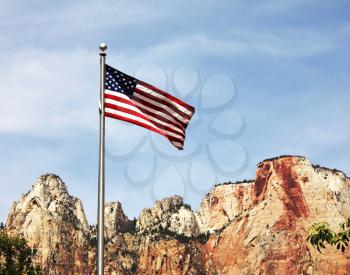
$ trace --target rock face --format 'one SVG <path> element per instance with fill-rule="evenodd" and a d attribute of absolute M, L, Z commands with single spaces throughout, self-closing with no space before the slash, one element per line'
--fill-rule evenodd
<path fill-rule="evenodd" d="M 212 189 L 210 193 L 207 194 L 203 200 L 199 209 L 195 214 L 201 233 L 206 232 L 213 233 L 217 230 L 219 230 L 229 224 L 234 219 L 241 215 L 244 210 L 248 209 L 251 203 L 251 196 L 250 198 L 251 191 L 254 186 L 253 181 L 245 182 L 233 184 L 226 184 L 218 185 Z"/>
<path fill-rule="evenodd" d="M 265 161 L 259 164 L 255 181 L 234 199 L 239 201 L 243 198 L 249 197 L 249 203 L 244 206 L 245 199 L 237 215 L 220 234 L 213 234 L 206 244 L 206 250 L 209 254 L 211 262 L 221 274 L 345 274 L 350 272 L 350 255 L 349 251 L 344 255 L 330 248 L 321 254 L 317 252 L 306 242 L 307 230 L 314 222 L 326 221 L 334 228 L 338 228 L 340 223 L 344 222 L 346 217 L 350 215 L 349 207 L 350 203 L 350 181 L 342 172 L 319 168 L 314 168 L 308 160 L 302 157 L 283 157 Z M 242 188 L 238 185 L 236 189 Z"/>
<path fill-rule="evenodd" d="M 136 229 L 141 233 L 152 231 L 167 230 L 179 235 L 183 235 L 189 237 L 196 236 L 200 233 L 199 228 L 195 214 L 191 210 L 189 206 L 184 204 L 182 198 L 178 196 L 173 196 L 156 202 L 155 206 L 152 208 L 145 208 L 141 213 L 136 223 Z"/>
<path fill-rule="evenodd" d="M 139 265 L 137 270 L 139 274 L 191 274 L 195 275 L 200 274 L 206 274 L 206 270 L 203 261 L 200 244 L 196 242 L 183 243 L 178 240 L 175 239 L 171 240 L 161 240 L 157 242 L 152 242 L 147 246 L 143 246 L 140 251 Z"/>
<path fill-rule="evenodd" d="M 41 265 L 45 274 L 65 274 L 68 272 L 76 274 L 85 274 L 87 271 L 89 228 L 84 212 L 82 204 L 80 200 L 69 195 L 65 185 L 61 179 L 57 176 L 52 174 L 48 174 L 39 177 L 34 184 L 32 190 L 21 197 L 19 201 L 14 203 L 9 213 L 6 225 L 7 232 L 11 234 L 21 234 L 27 239 L 29 246 L 37 249 L 38 253 L 36 261 Z"/>
<path fill-rule="evenodd" d="M 229 183 L 215 186 L 204 198 L 199 209 L 195 212 L 178 196 L 169 197 L 155 203 L 154 207 L 144 209 L 135 222 L 130 221 L 124 213 L 120 203 L 110 203 L 105 206 L 106 236 L 105 255 L 105 274 L 313 274 L 350 274 L 350 249 L 343 254 L 330 247 L 320 254 L 306 242 L 307 230 L 314 222 L 327 221 L 335 230 L 350 214 L 350 179 L 340 171 L 314 166 L 305 157 L 285 156 L 259 162 L 255 181 Z M 12 208 L 7 221 L 6 230 L 13 233 L 22 233 L 29 241 L 30 245 L 39 249 L 38 259 L 47 270 L 55 274 L 64 271 L 78 274 L 95 273 L 95 226 L 91 227 L 90 233 L 80 201 L 68 195 L 65 185 L 57 176 L 46 175 L 39 178 L 29 193 L 24 196 Z"/>
<path fill-rule="evenodd" d="M 105 204 L 104 216 L 105 224 L 105 235 L 108 240 L 110 238 L 118 232 L 127 232 L 130 228 L 132 225 L 132 223 L 124 213 L 120 202 L 113 202 Z"/>

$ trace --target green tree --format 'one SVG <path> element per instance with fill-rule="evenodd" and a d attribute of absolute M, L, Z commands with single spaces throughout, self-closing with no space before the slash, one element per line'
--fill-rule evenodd
<path fill-rule="evenodd" d="M 21 274 L 33 275 L 42 274 L 39 267 L 34 265 L 31 258 L 35 255 L 36 251 L 28 247 L 26 240 L 21 237 L 11 237 L 6 233 L 0 231 L 0 274 L 9 275 L 23 275 Z"/>
<path fill-rule="evenodd" d="M 339 232 L 335 232 L 331 230 L 329 224 L 325 222 L 316 223 L 311 226 L 308 231 L 308 236 L 307 240 L 311 243 L 313 247 L 317 248 L 320 253 L 322 249 L 326 248 L 326 244 L 327 245 L 335 246 L 339 251 L 340 249 L 343 253 L 349 244 L 350 236 L 350 216 L 345 223 L 341 224 L 341 228 Z"/>

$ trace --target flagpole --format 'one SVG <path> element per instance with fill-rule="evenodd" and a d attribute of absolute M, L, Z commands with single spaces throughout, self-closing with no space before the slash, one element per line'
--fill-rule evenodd
<path fill-rule="evenodd" d="M 104 93 L 105 67 L 105 63 L 107 46 L 105 43 L 101 43 L 99 47 L 100 63 L 100 113 L 99 144 L 99 169 L 98 192 L 98 217 L 97 226 L 98 230 L 97 235 L 97 275 L 104 275 L 104 212 L 105 190 L 105 126 Z"/>

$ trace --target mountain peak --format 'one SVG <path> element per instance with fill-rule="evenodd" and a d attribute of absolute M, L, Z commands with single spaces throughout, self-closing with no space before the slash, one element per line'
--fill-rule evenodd
<path fill-rule="evenodd" d="M 61 190 L 65 192 L 68 192 L 65 184 L 59 176 L 55 174 L 51 173 L 47 173 L 42 175 L 41 175 L 38 177 L 33 185 L 33 189 L 40 188 L 45 187 L 43 188 L 48 188 L 48 190 Z"/>
<path fill-rule="evenodd" d="M 7 219 L 6 225 L 6 229 L 9 234 L 21 234 L 28 242 L 29 246 L 38 249 L 37 257 L 41 265 L 45 266 L 46 271 L 54 272 L 46 274 L 57 274 L 73 265 L 77 266 L 78 273 L 86 275 L 87 271 L 83 265 L 83 262 L 87 262 L 87 250 L 89 231 L 89 226 L 80 199 L 74 197 L 69 194 L 65 184 L 57 175 L 51 174 L 45 174 L 38 177 L 33 185 L 31 190 L 21 197 L 21 199 L 13 204 Z M 47 260 L 55 255 L 55 259 L 47 262 Z M 62 266 L 56 265 L 55 262 L 60 262 Z"/>
<path fill-rule="evenodd" d="M 106 203 L 104 208 L 105 230 L 105 234 L 106 238 L 112 238 L 116 233 L 129 231 L 132 227 L 132 223 L 125 214 L 119 201 L 115 202 L 112 202 Z"/>
<path fill-rule="evenodd" d="M 147 208 L 143 209 L 137 220 L 136 225 L 136 229 L 140 232 L 157 231 L 168 230 L 176 234 L 180 235 L 184 235 L 189 237 L 199 235 L 199 230 L 195 215 L 192 211 L 190 205 L 184 204 L 182 196 L 175 195 L 156 201 L 155 205 L 151 208 Z"/>
<path fill-rule="evenodd" d="M 267 162 L 271 162 L 282 159 L 292 159 L 304 161 L 306 160 L 308 161 L 306 157 L 305 156 L 297 155 L 281 155 L 279 156 L 278 156 L 266 159 L 258 163 L 257 166 L 258 168 L 262 165 Z"/>
<path fill-rule="evenodd" d="M 184 202 L 182 197 L 176 195 L 156 201 L 152 207 L 143 209 L 135 223 L 126 216 L 119 201 L 105 204 L 106 271 L 121 274 L 154 274 L 158 273 L 195 274 L 241 274 L 265 273 L 278 274 L 299 274 L 328 273 L 335 268 L 344 271 L 349 270 L 348 255 L 337 254 L 330 248 L 321 255 L 314 252 L 307 242 L 307 230 L 314 222 L 325 221 L 334 229 L 350 215 L 350 180 L 340 171 L 312 165 L 306 157 L 286 155 L 259 162 L 255 180 L 245 180 L 234 183 L 230 182 L 215 186 L 204 198 L 198 210 L 194 211 Z M 69 195 L 65 184 L 56 174 L 45 174 L 38 178 L 30 191 L 14 204 L 8 218 L 6 229 L 9 233 L 23 234 L 31 246 L 39 250 L 36 261 L 42 264 L 47 274 L 63 273 L 68 271 L 77 274 L 86 274 L 95 272 L 96 245 L 96 226 L 88 227 L 80 200 Z"/>

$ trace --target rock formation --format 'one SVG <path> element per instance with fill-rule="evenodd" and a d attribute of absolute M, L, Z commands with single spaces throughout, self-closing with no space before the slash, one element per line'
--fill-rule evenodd
<path fill-rule="evenodd" d="M 210 255 L 212 263 L 223 274 L 286 274 L 345 274 L 350 272 L 350 255 L 349 251 L 344 255 L 332 248 L 327 249 L 324 253 L 320 254 L 306 242 L 307 230 L 314 222 L 326 221 L 334 228 L 338 228 L 340 223 L 344 222 L 346 217 L 350 215 L 350 181 L 343 172 L 321 168 L 314 168 L 308 160 L 303 157 L 284 157 L 264 161 L 259 164 L 254 183 L 244 189 L 243 194 L 238 190 L 234 205 L 240 205 L 238 214 L 220 234 L 213 234 L 206 244 L 206 250 Z M 245 199 L 248 195 L 250 203 L 244 206 Z M 216 195 L 214 201 L 219 203 L 220 197 Z M 216 217 L 216 212 L 210 215 Z M 242 188 L 237 184 L 236 189 Z"/>
<path fill-rule="evenodd" d="M 183 199 L 179 196 L 173 196 L 156 202 L 154 208 L 145 208 L 141 213 L 138 218 L 136 223 L 136 227 L 137 231 L 141 233 L 151 231 L 168 230 L 175 233 L 179 235 L 184 235 L 188 237 L 196 236 L 200 233 L 196 218 L 194 214 L 189 206 L 184 204 Z"/>
<path fill-rule="evenodd" d="M 129 231 L 130 227 L 132 227 L 132 223 L 124 213 L 120 202 L 111 202 L 105 204 L 104 216 L 105 224 L 105 235 L 108 240 L 110 238 L 118 232 L 125 232 Z"/>
<path fill-rule="evenodd" d="M 105 256 L 106 274 L 311 274 L 350 274 L 350 249 L 343 254 L 332 248 L 327 248 L 322 254 L 318 252 L 306 242 L 307 230 L 314 222 L 327 221 L 335 230 L 350 214 L 350 179 L 342 172 L 312 165 L 305 157 L 291 156 L 284 156 L 259 162 L 255 180 L 217 185 L 205 196 L 199 209 L 195 212 L 177 195 L 156 202 L 154 207 L 144 209 L 136 221 L 130 221 L 124 213 L 120 203 L 110 203 L 105 205 L 106 235 Z M 12 208 L 7 221 L 6 230 L 14 234 L 23 234 L 30 244 L 39 250 L 37 261 L 42 264 L 46 271 L 56 274 L 63 271 L 78 274 L 94 273 L 96 255 L 95 246 L 95 226 L 89 228 L 80 201 L 69 195 L 64 184 L 56 175 L 46 175 L 38 178 L 31 191 L 22 197 Z"/>
<path fill-rule="evenodd" d="M 31 191 L 21 197 L 19 201 L 13 204 L 6 223 L 6 229 L 9 234 L 21 234 L 28 242 L 29 246 L 38 250 L 36 262 L 41 265 L 45 274 L 56 274 L 70 272 L 76 274 L 85 274 L 87 271 L 88 252 L 89 226 L 86 219 L 81 201 L 69 195 L 65 185 L 61 179 L 57 176 L 52 174 L 48 174 L 39 177 L 34 184 Z"/>

